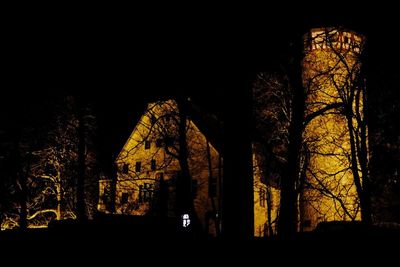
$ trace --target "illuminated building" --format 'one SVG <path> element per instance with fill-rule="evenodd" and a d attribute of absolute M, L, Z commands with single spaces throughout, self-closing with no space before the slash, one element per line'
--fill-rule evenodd
<path fill-rule="evenodd" d="M 302 163 L 305 168 L 305 180 L 301 182 L 302 189 L 299 198 L 300 231 L 313 230 L 319 222 L 329 221 L 360 220 L 360 204 L 353 177 L 350 159 L 350 140 L 348 122 L 340 107 L 346 105 L 346 95 L 353 93 L 355 81 L 360 71 L 360 55 L 362 51 L 363 37 L 351 31 L 330 28 L 312 30 L 304 36 L 305 45 L 303 64 L 303 78 L 304 86 L 307 90 L 306 109 L 305 116 L 324 111 L 307 123 L 304 132 L 304 141 Z M 174 100 L 150 103 L 116 160 L 117 170 L 115 208 L 115 213 L 144 216 L 165 214 L 169 217 L 181 218 L 181 224 L 186 228 L 192 221 L 188 214 L 177 214 L 176 209 L 177 182 L 180 171 L 179 157 L 177 148 L 179 116 L 178 105 Z M 188 125 L 186 135 L 189 153 L 188 161 L 192 180 L 192 193 L 195 209 L 199 219 L 208 234 L 215 235 L 220 226 L 223 162 L 215 142 L 210 141 L 204 127 L 200 130 L 193 118 L 189 116 L 186 124 Z M 262 158 L 253 151 L 254 205 L 254 235 L 258 237 L 276 233 L 276 224 L 279 213 L 280 198 L 279 184 L 264 175 L 261 166 Z M 98 209 L 107 212 L 107 201 L 111 184 L 110 180 L 100 180 L 100 198 Z M 363 106 L 362 96 L 349 104 L 359 108 Z M 352 122 L 356 127 L 358 122 Z"/>
<path fill-rule="evenodd" d="M 307 124 L 304 133 L 304 159 L 308 162 L 304 189 L 300 197 L 300 208 L 301 230 L 306 231 L 314 229 L 319 222 L 328 221 L 360 220 L 360 206 L 351 168 L 351 159 L 350 138 L 348 122 L 342 108 L 351 100 L 355 93 L 356 85 L 360 72 L 360 55 L 364 41 L 362 36 L 351 31 L 333 28 L 322 28 L 312 30 L 304 36 L 305 52 L 303 63 L 303 82 L 307 91 L 306 108 L 306 116 L 324 109 L 327 109 L 323 114 L 318 116 Z M 354 108 L 363 106 L 363 96 L 349 103 Z M 354 121 L 355 126 L 358 122 Z"/>
<path fill-rule="evenodd" d="M 177 218 L 176 209 L 176 195 L 177 181 L 180 170 L 178 158 L 179 149 L 177 141 L 179 116 L 177 103 L 172 100 L 149 103 L 147 108 L 116 159 L 117 171 L 115 210 L 117 214 L 158 216 L 156 215 L 166 215 L 171 218 Z M 189 154 L 188 162 L 192 179 L 192 194 L 197 215 L 207 233 L 211 235 L 216 235 L 216 224 L 220 225 L 221 189 L 221 184 L 223 177 L 223 160 L 216 148 L 197 127 L 193 120 L 189 117 L 187 121 L 187 128 L 186 135 Z M 255 219 L 255 236 L 263 236 L 267 218 L 267 188 L 261 181 L 261 175 L 256 172 L 254 185 L 255 195 L 254 199 Z M 99 211 L 108 212 L 110 188 L 112 184 L 110 180 L 104 179 L 100 181 L 100 198 L 98 206 Z M 191 223 L 188 214 L 182 214 L 182 224 L 185 228 Z M 164 197 L 164 201 L 159 200 Z"/>

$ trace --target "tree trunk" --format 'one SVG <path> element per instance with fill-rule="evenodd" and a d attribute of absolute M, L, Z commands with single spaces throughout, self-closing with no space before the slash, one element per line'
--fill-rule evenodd
<path fill-rule="evenodd" d="M 156 201 L 157 201 L 156 206 L 155 215 L 164 220 L 168 217 L 168 210 L 169 192 L 168 183 L 165 181 L 163 176 L 161 176 L 158 181 L 159 185 L 158 191 L 158 195 Z"/>
<path fill-rule="evenodd" d="M 346 111 L 346 116 L 349 132 L 350 143 L 351 153 L 351 168 L 356 189 L 360 202 L 361 214 L 361 218 L 363 222 L 367 223 L 371 223 L 371 216 L 370 201 L 364 191 L 364 190 L 359 173 L 359 169 L 357 157 L 357 153 L 356 140 L 355 142 L 356 135 L 353 120 L 352 112 L 349 110 Z M 347 106 L 348 109 L 352 109 L 352 100 Z"/>
<path fill-rule="evenodd" d="M 62 198 L 61 187 L 60 175 L 58 175 L 58 179 L 55 186 L 56 186 L 57 194 L 57 211 L 56 220 L 61 220 L 61 202 Z"/>
<path fill-rule="evenodd" d="M 85 196 L 85 188 L 84 190 L 85 182 L 85 170 L 86 166 L 85 165 L 86 161 L 85 150 L 86 146 L 85 133 L 85 129 L 83 100 L 81 96 L 78 96 L 76 100 L 77 102 L 77 108 L 78 130 L 78 165 L 77 188 L 77 219 L 81 221 L 86 219 Z"/>
<path fill-rule="evenodd" d="M 209 191 L 210 202 L 211 200 L 212 212 L 212 218 L 214 221 L 216 236 L 220 236 L 219 219 L 217 216 L 217 210 L 215 201 L 214 196 L 211 195 Z M 213 175 L 212 168 L 212 161 L 210 147 L 208 140 L 206 146 L 207 157 L 208 165 L 209 177 L 208 181 L 209 185 L 209 190 L 211 184 L 215 178 Z M 207 221 L 207 226 L 208 224 L 208 219 Z"/>
<path fill-rule="evenodd" d="M 252 150 L 251 140 L 252 136 L 252 85 L 255 79 L 255 72 L 249 72 L 243 69 L 233 70 L 227 82 L 227 89 L 230 93 L 225 104 L 226 106 L 223 119 L 224 123 L 223 133 L 224 137 L 223 152 L 224 168 L 222 188 L 221 219 L 221 236 L 226 239 L 241 240 L 246 240 L 254 238 L 254 190 L 253 185 Z"/>
<path fill-rule="evenodd" d="M 111 175 L 110 194 L 110 199 L 109 212 L 113 214 L 116 210 L 116 189 L 118 176 L 117 175 L 118 168 L 116 163 L 113 163 L 112 166 Z"/>
<path fill-rule="evenodd" d="M 19 219 L 19 226 L 22 231 L 26 230 L 28 226 L 28 222 L 27 217 L 28 217 L 27 204 L 27 180 L 26 174 L 23 170 L 22 166 L 22 162 L 20 150 L 20 133 L 17 129 L 13 135 L 14 140 L 13 141 L 13 170 L 12 172 L 15 177 L 14 179 L 18 186 L 18 202 L 20 206 Z"/>
<path fill-rule="evenodd" d="M 370 190 L 370 180 L 368 166 L 367 133 L 365 115 L 365 107 L 361 112 L 360 109 L 366 105 L 365 100 L 365 92 L 358 90 L 350 100 L 355 99 L 355 111 L 351 110 L 354 106 L 351 101 L 347 107 L 348 109 L 346 119 L 347 119 L 350 137 L 351 153 L 351 165 L 356 188 L 360 200 L 361 212 L 361 218 L 364 223 L 371 224 L 372 222 L 372 212 Z M 357 119 L 357 127 L 359 131 L 355 128 L 354 119 Z M 358 171 L 358 170 L 361 169 L 361 178 Z M 360 107 L 360 100 L 362 100 L 362 107 Z M 355 118 L 351 115 L 355 114 Z"/>
<path fill-rule="evenodd" d="M 300 42 L 293 45 L 292 57 L 292 61 L 289 66 L 288 73 L 289 83 L 293 90 L 292 115 L 289 130 L 289 138 L 287 162 L 281 181 L 281 197 L 279 218 L 278 225 L 278 234 L 283 238 L 293 238 L 297 231 L 297 195 L 296 184 L 298 184 L 300 169 L 300 156 L 302 144 L 302 136 L 304 128 L 305 100 L 305 93 L 302 80 L 302 59 L 303 55 L 301 42 Z"/>
<path fill-rule="evenodd" d="M 302 125 L 294 121 L 300 120 L 300 116 L 296 115 L 292 115 L 294 116 L 289 132 L 289 138 L 288 159 L 281 182 L 281 199 L 278 230 L 281 237 L 288 238 L 293 237 L 297 230 L 297 193 L 296 186 L 299 175 L 299 160 L 302 138 Z"/>
<path fill-rule="evenodd" d="M 180 167 L 181 174 L 178 178 L 179 189 L 178 196 L 178 212 L 180 217 L 184 214 L 189 214 L 191 222 L 191 228 L 195 234 L 200 233 L 201 229 L 201 226 L 195 209 L 193 196 L 192 191 L 192 177 L 191 177 L 188 159 L 189 155 L 187 140 L 187 106 L 186 100 L 181 97 L 177 99 L 179 114 L 178 138 L 179 148 L 179 152 L 178 159 Z"/>
<path fill-rule="evenodd" d="M 364 83 L 361 86 L 360 94 L 357 100 L 359 104 L 359 99 L 361 96 L 362 107 L 363 108 L 357 107 L 358 111 L 357 115 L 359 119 L 360 129 L 360 146 L 359 159 L 362 175 L 363 191 L 365 199 L 364 214 L 363 221 L 368 224 L 372 224 L 372 214 L 371 191 L 371 178 L 370 176 L 368 154 L 369 154 L 368 147 L 368 130 L 367 132 L 368 121 L 367 106 L 366 87 Z M 362 109 L 362 115 L 361 117 L 360 110 Z"/>
<path fill-rule="evenodd" d="M 272 193 L 270 188 L 267 184 L 266 190 L 267 202 L 267 215 L 268 231 L 268 235 L 273 237 L 274 233 L 272 225 L 272 209 L 273 211 L 272 202 Z"/>
<path fill-rule="evenodd" d="M 26 230 L 28 227 L 28 221 L 27 216 L 28 218 L 27 198 L 27 179 L 26 174 L 24 171 L 23 173 L 21 169 L 20 170 L 17 175 L 18 175 L 19 182 L 20 186 L 20 200 L 19 198 L 20 204 L 20 209 L 21 207 L 20 214 L 20 222 L 19 222 L 21 231 L 22 230 Z"/>

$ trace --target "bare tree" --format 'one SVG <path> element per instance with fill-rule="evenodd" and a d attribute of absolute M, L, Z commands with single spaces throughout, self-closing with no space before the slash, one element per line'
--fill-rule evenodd
<path fill-rule="evenodd" d="M 6 189 L 12 196 L 14 204 L 9 206 L 4 212 L 3 221 L 6 225 L 2 228 L 19 227 L 24 228 L 45 227 L 54 219 L 59 220 L 71 218 L 76 219 L 76 187 L 78 148 L 77 120 L 73 105 L 73 99 L 65 96 L 60 96 L 50 104 L 39 102 L 30 105 L 47 105 L 43 107 L 45 114 L 34 112 L 23 115 L 31 118 L 28 122 L 18 121 L 18 135 L 14 134 L 15 130 L 9 133 L 12 137 L 6 149 L 10 152 L 5 160 L 11 162 L 8 174 L 10 182 Z M 86 173 L 90 179 L 86 179 L 85 208 L 92 213 L 97 202 L 97 194 L 93 194 L 98 190 L 89 187 L 97 186 L 97 179 L 95 157 L 92 141 L 94 119 L 87 111 L 84 118 L 88 130 L 85 136 L 87 145 L 85 149 Z M 40 124 L 41 116 L 46 116 L 46 124 Z M 13 213 L 19 213 L 17 220 Z"/>
<path fill-rule="evenodd" d="M 255 133 L 253 145 L 254 160 L 259 164 L 255 167 L 254 173 L 256 176 L 259 169 L 261 173 L 262 181 L 266 186 L 267 222 L 267 230 L 269 235 L 276 234 L 276 226 L 279 219 L 279 212 L 276 208 L 276 204 L 274 200 L 274 192 L 279 189 L 280 183 L 287 161 L 288 143 L 288 130 L 292 115 L 292 109 L 291 105 L 292 99 L 291 91 L 288 88 L 288 81 L 286 76 L 275 73 L 270 73 L 264 72 L 258 74 L 253 86 L 254 101 L 253 107 L 255 119 Z M 255 189 L 259 191 L 264 189 Z"/>
<path fill-rule="evenodd" d="M 280 181 L 281 199 L 279 222 L 280 233 L 284 236 L 291 236 L 296 232 L 298 219 L 297 211 L 304 212 L 304 205 L 308 205 L 316 214 L 320 213 L 322 220 L 328 210 L 340 218 L 355 219 L 360 208 L 363 214 L 363 220 L 368 222 L 370 206 L 368 202 L 368 162 L 367 133 L 365 111 L 366 94 L 361 71 L 361 54 L 363 42 L 355 34 L 345 38 L 347 32 L 340 29 L 326 29 L 316 36 L 306 39 L 305 51 L 299 42 L 292 45 L 290 60 L 284 65 L 281 76 L 261 74 L 255 84 L 256 92 L 255 103 L 259 103 L 256 114 L 257 126 L 265 137 L 261 142 L 259 153 L 264 154 L 269 164 L 267 172 L 273 177 L 274 164 L 279 158 L 284 172 L 277 172 Z M 327 198 L 334 203 L 327 208 L 323 198 Z M 344 179 L 350 175 L 354 177 L 349 182 Z M 359 207 L 356 199 L 364 199 Z M 321 163 L 324 157 L 326 163 Z M 297 206 L 299 199 L 301 206 Z"/>

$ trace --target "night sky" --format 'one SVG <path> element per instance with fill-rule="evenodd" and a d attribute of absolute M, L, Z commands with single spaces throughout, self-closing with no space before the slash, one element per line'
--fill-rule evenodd
<path fill-rule="evenodd" d="M 224 108 L 226 101 L 239 101 L 229 87 L 229 81 L 234 73 L 267 70 L 277 66 L 292 37 L 313 27 L 342 25 L 366 35 L 370 43 L 369 62 L 371 73 L 382 72 L 392 80 L 398 79 L 398 53 L 393 53 L 399 44 L 395 41 L 388 41 L 389 35 L 397 37 L 398 33 L 394 8 L 387 6 L 344 9 L 340 7 L 328 11 L 324 6 L 317 12 L 318 6 L 305 6 L 292 8 L 269 6 L 249 11 L 213 10 L 191 9 L 187 12 L 164 12 L 163 7 L 120 11 L 100 12 L 94 10 L 63 14 L 56 12 L 44 16 L 34 15 L 33 19 L 14 18 L 7 23 L 4 54 L 6 70 L 5 74 L 6 84 L 2 89 L 2 106 L 8 112 L 18 112 L 23 99 L 45 99 L 50 95 L 63 91 L 71 92 L 78 91 L 87 95 L 95 104 L 100 120 L 102 147 L 108 153 L 112 153 L 121 146 L 135 125 L 146 103 L 162 96 L 168 97 L 177 94 L 191 96 L 194 101 L 213 113 L 220 114 L 228 111 Z"/>

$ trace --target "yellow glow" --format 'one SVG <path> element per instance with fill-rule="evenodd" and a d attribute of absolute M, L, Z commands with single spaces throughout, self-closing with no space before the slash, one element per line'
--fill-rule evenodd
<path fill-rule="evenodd" d="M 350 167 L 350 138 L 346 119 L 343 114 L 338 114 L 338 110 L 334 110 L 322 116 L 317 117 L 308 124 L 305 130 L 304 135 L 310 154 L 309 170 L 307 174 L 307 180 L 309 184 L 300 199 L 303 230 L 312 230 L 320 221 L 347 220 L 360 220 L 359 202 Z M 359 72 L 360 66 L 358 58 L 363 38 L 351 32 L 340 31 L 333 29 L 318 29 L 311 31 L 312 42 L 307 42 L 305 57 L 303 63 L 303 80 L 308 92 L 306 115 L 310 114 L 333 103 L 340 103 L 343 97 L 339 93 L 349 94 L 352 86 L 348 86 Z"/>

